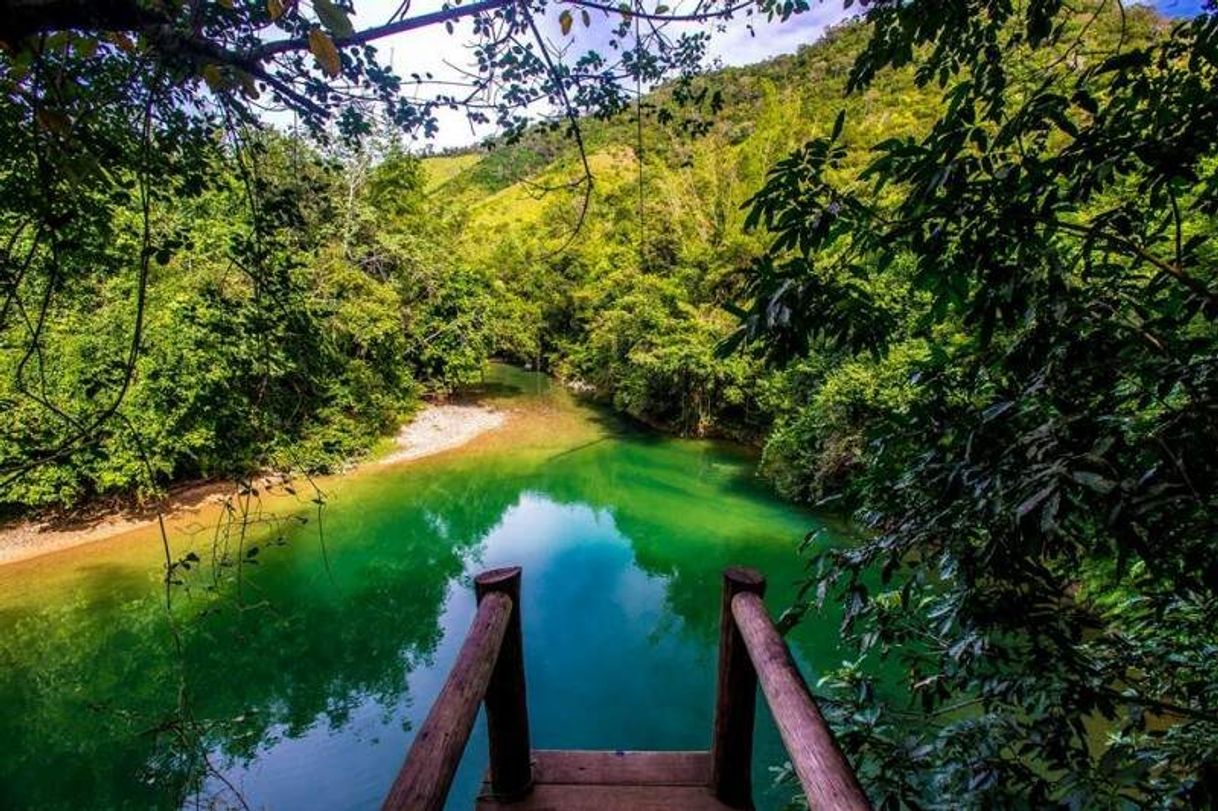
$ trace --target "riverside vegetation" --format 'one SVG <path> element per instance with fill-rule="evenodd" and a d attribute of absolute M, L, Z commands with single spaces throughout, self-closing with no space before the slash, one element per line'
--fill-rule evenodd
<path fill-rule="evenodd" d="M 113 164 L 75 156 L 73 97 L 60 110 L 5 96 L 3 198 L 9 250 L 0 375 L 0 462 L 7 510 L 67 508 L 108 496 L 151 497 L 173 481 L 208 476 L 248 477 L 267 466 L 326 472 L 370 448 L 429 391 L 448 392 L 475 380 L 491 356 L 543 368 L 640 420 L 682 435 L 735 437 L 761 446 L 760 472 L 783 496 L 856 516 L 858 543 L 834 548 L 802 538 L 811 566 L 789 617 L 838 605 L 849 659 L 817 685 L 863 782 L 881 807 L 1200 807 L 1218 798 L 1218 556 L 1218 303 L 1213 236 L 1218 203 L 1218 13 L 1171 21 L 1144 7 L 883 2 L 794 55 L 662 84 L 632 111 L 587 103 L 578 131 L 510 125 L 510 136 L 487 147 L 419 158 L 407 153 L 392 130 L 340 115 L 341 138 L 326 142 L 249 127 L 239 119 L 170 128 L 181 148 L 150 151 L 122 118 L 141 118 L 140 99 L 96 110 L 89 134 L 114 151 Z M 67 36 L 62 61 L 76 71 L 94 64 L 87 43 Z M 128 80 L 116 67 L 93 78 L 121 96 Z M 4 56 L 9 87 L 27 82 L 19 56 Z M 58 223 L 51 249 L 30 235 Z M 371 71 L 355 54 L 342 70 Z M 327 76 L 329 51 L 313 49 Z"/>

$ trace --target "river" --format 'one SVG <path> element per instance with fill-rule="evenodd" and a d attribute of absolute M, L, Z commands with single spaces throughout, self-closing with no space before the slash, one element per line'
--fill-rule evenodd
<path fill-rule="evenodd" d="M 494 366 L 486 387 L 489 402 L 511 413 L 506 426 L 458 450 L 404 465 L 373 467 L 320 483 L 327 501 L 319 516 L 306 484 L 297 484 L 299 501 L 278 499 L 267 508 L 285 520 L 251 527 L 243 543 L 244 566 L 211 566 L 218 510 L 170 533 L 175 559 L 195 551 L 200 558 L 171 590 L 167 612 L 159 537 L 149 531 L 0 568 L 0 808 L 132 808 L 377 809 L 448 670 L 475 609 L 469 578 L 482 569 L 515 563 L 524 566 L 522 605 L 529 706 L 534 745 L 540 748 L 701 749 L 709 745 L 713 711 L 720 572 L 731 563 L 756 567 L 769 577 L 772 613 L 790 602 L 803 566 L 795 547 L 822 519 L 775 498 L 754 475 L 755 458 L 731 444 L 665 438 L 574 400 L 540 375 Z M 810 681 L 840 660 L 835 620 L 807 621 L 789 637 Z M 781 809 L 793 790 L 772 785 L 771 770 L 785 759 L 771 720 L 763 710 L 758 725 L 755 771 L 759 808 Z M 479 721 L 455 781 L 449 808 L 470 808 L 488 757 L 485 730 Z"/>

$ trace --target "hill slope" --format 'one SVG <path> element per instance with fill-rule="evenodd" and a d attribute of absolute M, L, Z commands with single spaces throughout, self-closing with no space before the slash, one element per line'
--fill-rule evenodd
<path fill-rule="evenodd" d="M 641 145 L 633 111 L 611 120 L 582 122 L 595 186 L 583 222 L 579 156 L 561 133 L 531 132 L 519 143 L 464 155 L 424 159 L 424 168 L 433 179 L 432 193 L 466 217 L 460 253 L 465 261 L 495 277 L 502 306 L 512 311 L 496 341 L 499 354 L 544 364 L 564 377 L 587 384 L 632 416 L 688 434 L 762 435 L 774 406 L 761 401 L 760 368 L 747 358 L 717 359 L 714 348 L 735 326 L 722 305 L 740 298 L 738 271 L 760 255 L 766 237 L 745 232 L 742 205 L 759 188 L 772 165 L 808 139 L 828 133 L 840 108 L 847 108 L 846 136 L 859 144 L 920 133 L 938 109 L 938 90 L 916 88 L 909 71 L 891 73 L 862 95 L 845 97 L 846 75 L 868 32 L 862 25 L 841 26 L 798 53 L 748 67 L 725 69 L 695 80 L 692 90 L 705 101 L 700 109 L 676 104 L 671 86 L 645 98 Z M 698 135 L 676 122 L 705 124 Z M 722 107 L 711 113 L 709 101 L 717 98 Z"/>
<path fill-rule="evenodd" d="M 843 142 L 851 148 L 839 172 L 851 178 L 870 160 L 870 147 L 886 139 L 916 138 L 926 132 L 942 111 L 941 89 L 915 83 L 912 67 L 884 72 L 864 92 L 846 95 L 847 75 L 870 32 L 862 23 L 849 23 L 793 54 L 748 67 L 725 69 L 694 80 L 692 96 L 720 102 L 717 112 L 675 105 L 673 87 L 662 88 L 645 98 L 641 144 L 633 111 L 608 121 L 584 120 L 583 131 L 595 187 L 581 221 L 580 163 L 571 142 L 557 132 L 531 131 L 519 143 L 473 154 L 423 161 L 426 171 L 444 179 L 431 193 L 464 222 L 457 254 L 475 272 L 493 280 L 499 314 L 494 323 L 494 352 L 541 365 L 590 388 L 628 414 L 688 435 L 725 434 L 766 443 L 765 470 L 787 495 L 818 498 L 825 484 L 848 474 L 860 458 L 862 416 L 877 403 L 893 404 L 909 397 L 911 366 L 931 350 L 925 338 L 913 336 L 882 358 L 821 353 L 777 372 L 746 356 L 722 357 L 717 349 L 739 324 L 726 308 L 748 298 L 746 269 L 762 255 L 769 236 L 745 230 L 745 203 L 761 186 L 773 165 L 809 140 L 830 134 L 840 110 L 846 111 Z M 1152 10 L 1132 6 L 1124 16 L 1106 12 L 1092 26 L 1077 18 L 1078 33 L 1101 51 L 1110 43 L 1148 41 L 1166 25 Z M 912 323 L 918 307 L 910 278 L 898 267 L 865 292 L 900 321 Z M 677 123 L 693 119 L 708 125 L 695 136 Z M 453 160 L 469 161 L 453 174 Z"/>

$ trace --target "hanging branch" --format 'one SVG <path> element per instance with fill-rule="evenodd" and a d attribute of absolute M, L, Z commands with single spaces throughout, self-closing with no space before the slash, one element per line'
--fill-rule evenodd
<path fill-rule="evenodd" d="M 640 272 L 644 271 L 646 263 L 645 250 L 644 170 L 642 107 L 642 50 L 640 4 L 639 0 L 635 0 L 634 26 L 635 40 L 636 118 L 636 158 L 638 181 L 638 256 Z"/>
<path fill-rule="evenodd" d="M 594 181 L 579 122 L 579 118 L 570 101 L 560 74 L 537 27 L 532 15 L 527 6 L 521 6 L 528 24 L 562 102 L 569 125 L 569 132 L 576 144 L 583 172 L 582 178 L 577 182 L 583 186 L 583 195 L 577 222 L 565 242 L 552 254 L 559 254 L 565 251 L 575 240 L 583 226 L 590 204 Z"/>
<path fill-rule="evenodd" d="M 150 263 L 153 252 L 151 248 L 151 206 L 149 176 L 151 160 L 153 111 L 158 99 L 159 81 L 154 80 L 145 101 L 142 127 L 140 168 L 137 176 L 141 221 L 141 246 L 136 283 L 135 317 L 119 390 L 109 405 L 93 419 L 79 426 L 76 431 L 53 447 L 31 451 L 22 462 L 4 468 L 0 481 L 0 487 L 6 486 L 33 468 L 62 458 L 73 450 L 83 441 L 92 436 L 118 412 L 132 383 L 141 347 L 146 309 Z M 44 314 L 50 305 L 49 300 L 44 303 Z"/>

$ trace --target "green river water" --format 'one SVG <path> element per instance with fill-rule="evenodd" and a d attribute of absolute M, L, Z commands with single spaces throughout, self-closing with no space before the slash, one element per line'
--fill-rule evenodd
<path fill-rule="evenodd" d="M 529 706 L 534 745 L 540 748 L 707 749 L 713 712 L 720 574 L 731 563 L 756 567 L 769 577 L 771 611 L 780 611 L 792 597 L 801 568 L 795 545 L 820 519 L 774 498 L 753 475 L 754 459 L 733 445 L 662 437 L 575 402 L 540 376 L 494 366 L 487 389 L 493 403 L 512 412 L 507 427 L 455 451 L 403 465 L 370 467 L 322 485 L 329 496 L 319 523 L 307 493 L 278 510 L 310 518 L 274 540 L 255 528 L 245 542 L 260 549 L 241 570 L 240 591 L 232 568 L 214 589 L 211 565 L 195 567 L 172 593 L 172 613 L 166 611 L 157 534 L 0 567 L 0 809 L 175 807 L 278 809 L 377 809 L 455 656 L 474 611 L 470 577 L 482 569 L 515 563 L 524 566 L 522 605 Z M 805 623 L 789 637 L 809 680 L 839 660 L 833 619 Z M 758 724 L 755 772 L 760 808 L 781 808 L 792 791 L 771 786 L 770 769 L 785 759 L 771 720 L 763 711 Z M 479 720 L 454 783 L 449 808 L 470 808 L 487 761 L 485 730 Z M 175 556 L 195 548 L 207 564 L 217 517 L 200 514 L 196 526 L 172 530 Z"/>

